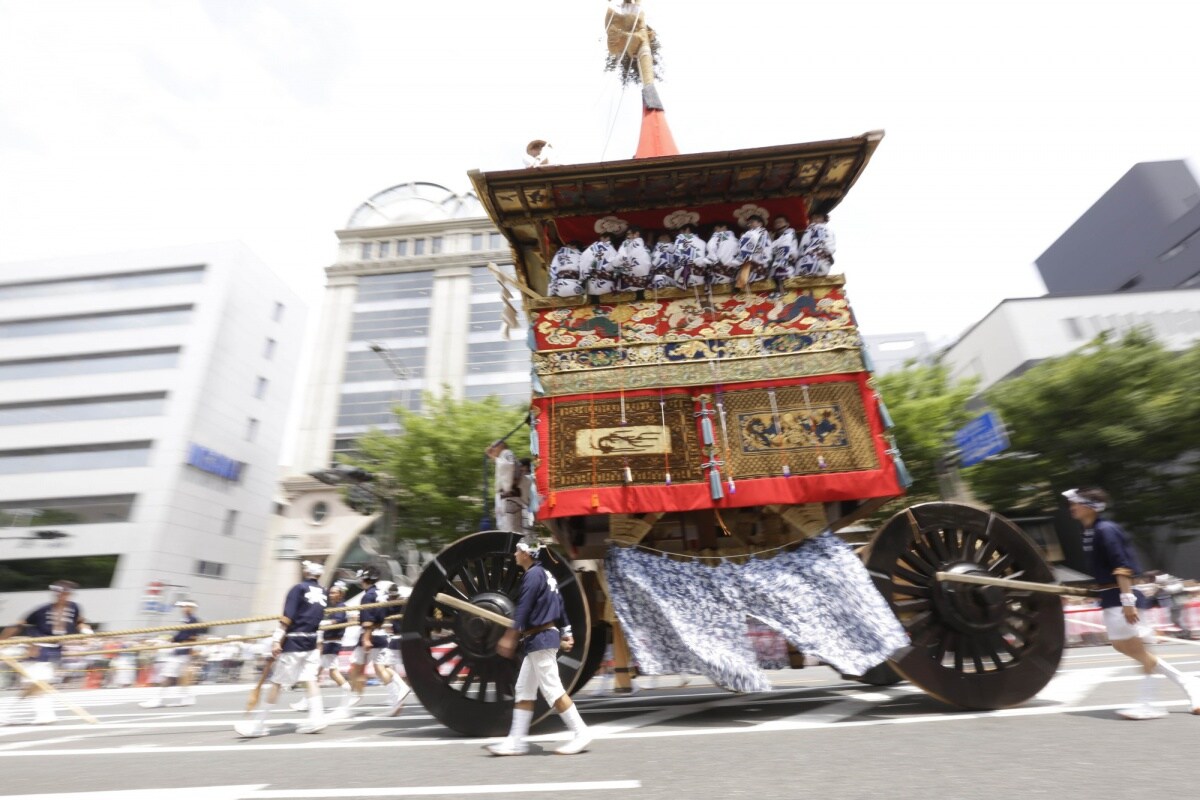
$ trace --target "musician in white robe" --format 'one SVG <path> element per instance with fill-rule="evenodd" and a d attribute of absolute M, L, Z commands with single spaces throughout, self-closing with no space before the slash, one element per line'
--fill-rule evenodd
<path fill-rule="evenodd" d="M 620 245 L 618 258 L 616 262 L 619 290 L 641 292 L 650 286 L 652 266 L 650 252 L 645 245 L 641 230 L 636 227 L 630 227 L 626 232 L 624 241 Z"/>
<path fill-rule="evenodd" d="M 572 241 L 560 248 L 555 254 L 550 264 L 549 277 L 548 295 L 554 297 L 578 296 L 584 294 L 584 286 L 580 269 L 581 251 L 579 242 Z"/>
<path fill-rule="evenodd" d="M 827 215 L 818 213 L 811 216 L 809 225 L 805 230 L 799 243 L 800 253 L 797 264 L 797 274 L 821 276 L 829 274 L 831 268 L 834 263 L 834 254 L 836 247 L 835 237 L 829 228 Z"/>
<path fill-rule="evenodd" d="M 616 276 L 614 262 L 618 256 L 618 252 L 614 246 L 614 234 L 606 231 L 599 234 L 599 239 L 581 253 L 580 267 L 581 276 L 588 295 L 597 296 L 611 293 L 616 290 Z"/>
<path fill-rule="evenodd" d="M 787 218 L 781 215 L 776 217 L 772 222 L 773 232 L 771 251 L 770 277 L 776 281 L 778 290 L 782 281 L 795 275 L 796 265 L 799 255 L 799 243 L 794 229 Z"/>
<path fill-rule="evenodd" d="M 708 278 L 710 284 L 728 284 L 733 282 L 742 263 L 739 257 L 739 240 L 726 223 L 716 223 L 708 243 L 706 257 L 709 265 Z"/>
<path fill-rule="evenodd" d="M 683 224 L 678 230 L 670 256 L 670 263 L 674 276 L 675 284 L 682 288 L 689 288 L 704 285 L 707 280 L 710 263 L 706 254 L 706 243 L 696 234 L 693 224 Z"/>
<path fill-rule="evenodd" d="M 655 245 L 651 253 L 651 288 L 657 290 L 668 288 L 676 288 L 676 284 L 671 262 L 673 247 L 673 240 L 669 233 L 664 232 L 659 234 Z"/>
<path fill-rule="evenodd" d="M 752 214 L 747 221 L 748 228 L 739 239 L 738 246 L 739 250 L 737 258 L 742 266 L 739 269 L 737 284 L 738 288 L 744 288 L 752 282 L 765 279 L 769 271 L 772 249 L 771 237 L 765 226 L 765 220 L 759 214 Z"/>

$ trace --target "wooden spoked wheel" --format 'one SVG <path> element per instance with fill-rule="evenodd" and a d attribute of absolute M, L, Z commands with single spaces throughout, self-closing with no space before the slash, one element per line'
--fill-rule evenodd
<path fill-rule="evenodd" d="M 864 559 L 876 586 L 907 630 L 912 644 L 894 654 L 890 663 L 901 676 L 945 703 L 969 709 L 996 709 L 1020 704 L 1037 694 L 1055 674 L 1064 648 L 1064 615 L 1058 595 L 936 580 L 935 572 L 963 573 L 1053 584 L 1053 572 L 1030 539 L 1011 521 L 988 511 L 955 503 L 929 503 L 914 506 L 894 516 L 875 534 Z"/>
<path fill-rule="evenodd" d="M 496 736 L 505 734 L 509 728 L 519 661 L 501 657 L 494 649 L 504 630 L 501 625 L 436 601 L 439 592 L 475 604 L 510 618 L 514 615 L 522 573 L 512 553 L 521 535 L 507 532 L 491 531 L 469 535 L 446 547 L 423 571 L 406 603 L 401 632 L 401 651 L 406 675 L 420 701 L 438 721 L 457 732 L 472 736 Z M 576 639 L 571 652 L 558 651 L 558 664 L 563 687 L 569 693 L 583 670 L 590 643 L 591 623 L 586 601 L 571 566 L 556 554 L 557 560 L 546 567 L 556 580 Z M 539 695 L 535 721 L 550 711 L 544 699 Z"/>

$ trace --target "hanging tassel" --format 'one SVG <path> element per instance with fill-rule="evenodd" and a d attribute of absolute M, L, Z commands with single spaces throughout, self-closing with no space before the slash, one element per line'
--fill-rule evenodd
<path fill-rule="evenodd" d="M 670 486 L 672 482 L 671 478 L 671 474 L 667 471 L 665 474 L 665 484 L 666 486 Z"/>
<path fill-rule="evenodd" d="M 860 350 L 865 370 L 869 373 L 875 373 L 875 366 L 872 358 L 869 349 L 864 342 Z"/>
<path fill-rule="evenodd" d="M 819 469 L 826 469 L 828 465 L 823 455 L 818 455 L 817 461 Z"/>
<path fill-rule="evenodd" d="M 913 479 L 899 451 L 892 441 L 892 447 L 886 451 L 892 456 L 896 472 L 898 481 L 902 487 L 907 488 L 912 485 Z"/>
<path fill-rule="evenodd" d="M 718 469 L 714 466 L 710 470 L 709 476 L 710 492 L 713 500 L 719 500 L 724 498 L 722 487 L 722 477 Z"/>
<path fill-rule="evenodd" d="M 537 428 L 535 423 L 531 426 L 530 439 L 530 453 L 531 457 L 536 458 L 540 456 L 540 440 Z"/>
<path fill-rule="evenodd" d="M 591 507 L 594 509 L 598 509 L 600 505 L 598 494 L 594 492 L 591 497 Z"/>
<path fill-rule="evenodd" d="M 727 480 L 728 486 L 728 491 L 730 495 L 736 494 L 736 486 L 732 476 Z"/>
<path fill-rule="evenodd" d="M 708 416 L 712 412 L 705 410 L 701 419 L 701 428 L 703 445 L 711 446 L 715 444 L 715 440 L 714 431 L 710 417 Z"/>
<path fill-rule="evenodd" d="M 890 429 L 895 427 L 894 422 L 888 411 L 887 407 L 881 398 L 878 398 L 878 407 L 884 429 Z"/>
<path fill-rule="evenodd" d="M 631 484 L 633 480 L 631 469 L 628 464 L 625 464 L 623 470 L 624 482 L 627 484 Z"/>
<path fill-rule="evenodd" d="M 792 473 L 789 465 L 785 463 L 782 468 L 782 473 L 785 478 L 790 477 Z"/>

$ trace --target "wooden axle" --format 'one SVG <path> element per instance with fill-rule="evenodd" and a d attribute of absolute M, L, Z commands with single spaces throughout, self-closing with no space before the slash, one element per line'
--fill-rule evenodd
<path fill-rule="evenodd" d="M 1007 589 L 1030 591 L 1052 594 L 1075 596 L 1092 596 L 1092 590 L 1084 588 L 1071 587 L 1060 585 L 998 578 L 989 576 L 938 571 L 935 575 L 936 580 L 989 586 L 996 586 Z"/>
<path fill-rule="evenodd" d="M 436 598 L 437 602 L 477 616 L 507 628 L 513 627 L 513 620 L 490 610 L 444 593 L 437 593 Z"/>

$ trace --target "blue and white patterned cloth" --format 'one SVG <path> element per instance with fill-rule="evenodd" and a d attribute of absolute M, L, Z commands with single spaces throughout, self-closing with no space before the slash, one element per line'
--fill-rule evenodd
<path fill-rule="evenodd" d="M 648 674 L 698 673 L 735 692 L 769 691 L 771 687 L 747 635 L 747 617 L 757 619 L 786 638 L 795 647 L 846 674 L 860 675 L 909 643 L 905 631 L 871 581 L 862 563 L 842 540 L 829 532 L 806 542 L 796 550 L 768 559 L 753 559 L 742 566 L 724 562 L 714 567 L 698 561 L 681 562 L 630 548 L 611 547 L 606 561 L 612 604 L 640 670 Z"/>

